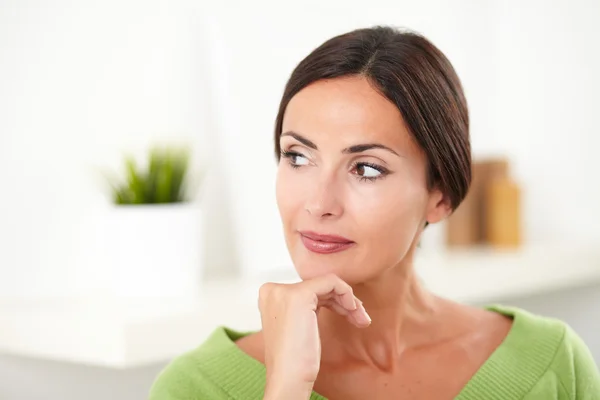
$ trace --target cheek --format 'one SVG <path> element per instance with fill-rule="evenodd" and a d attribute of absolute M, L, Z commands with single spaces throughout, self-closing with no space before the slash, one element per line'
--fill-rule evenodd
<path fill-rule="evenodd" d="M 285 165 L 285 161 L 283 159 L 278 167 L 276 179 L 276 199 L 280 215 L 283 223 L 287 225 L 294 214 L 300 206 L 300 199 L 299 186 L 292 175 L 294 171 L 289 166 Z"/>
<path fill-rule="evenodd" d="M 348 207 L 362 226 L 385 226 L 400 221 L 408 222 L 412 220 L 421 219 L 423 211 L 426 207 L 427 199 L 427 193 L 425 185 L 409 176 L 392 176 L 380 182 L 371 183 L 361 182 L 354 184 L 349 192 Z"/>
<path fill-rule="evenodd" d="M 402 257 L 414 240 L 424 216 L 424 211 L 427 200 L 425 187 L 417 182 L 413 182 L 409 180 L 393 179 L 389 178 L 379 184 L 375 183 L 369 190 L 354 198 L 349 206 L 356 225 L 360 230 L 360 235 L 363 243 L 367 244 L 368 252 L 372 254 L 379 254 L 383 257 L 390 258 Z"/>

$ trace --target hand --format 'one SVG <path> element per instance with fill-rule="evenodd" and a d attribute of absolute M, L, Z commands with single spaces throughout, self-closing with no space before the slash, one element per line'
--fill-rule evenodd
<path fill-rule="evenodd" d="M 371 321 L 362 304 L 354 295 L 351 287 L 334 274 L 320 277 L 293 284 L 283 284 L 267 283 L 261 286 L 259 293 L 259 307 L 261 315 L 265 352 L 265 362 L 267 370 L 267 384 L 265 390 L 265 398 L 281 398 L 282 394 L 287 399 L 308 399 L 319 371 L 321 355 L 321 346 L 317 321 L 317 315 L 321 307 L 325 307 L 345 317 L 352 324 L 358 327 L 368 327 Z"/>

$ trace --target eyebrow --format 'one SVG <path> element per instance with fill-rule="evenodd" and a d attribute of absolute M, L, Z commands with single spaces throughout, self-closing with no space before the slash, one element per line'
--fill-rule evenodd
<path fill-rule="evenodd" d="M 348 154 L 360 153 L 372 149 L 382 149 L 390 152 L 398 156 L 400 156 L 397 152 L 390 148 L 382 144 L 376 143 L 368 143 L 364 144 L 359 144 L 348 147 L 342 150 L 343 153 Z M 289 132 L 282 133 L 280 137 L 290 136 L 306 146 L 315 150 L 319 150 L 315 143 L 297 133 L 292 131 L 287 131 Z"/>
<path fill-rule="evenodd" d="M 292 131 L 288 131 L 288 132 L 283 133 L 282 132 L 281 137 L 288 136 L 290 136 L 306 146 L 315 150 L 318 150 L 317 146 L 311 141 L 301 135 L 297 133 Z"/>

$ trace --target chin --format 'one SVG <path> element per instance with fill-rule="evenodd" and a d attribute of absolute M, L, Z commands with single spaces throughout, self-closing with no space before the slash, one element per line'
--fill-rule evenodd
<path fill-rule="evenodd" d="M 360 278 L 356 276 L 356 267 L 352 263 L 344 262 L 341 260 L 335 260 L 319 255 L 316 257 L 304 257 L 300 260 L 293 259 L 295 269 L 302 280 L 307 280 L 332 273 L 339 277 L 346 282 L 350 284 L 355 283 L 360 281 Z"/>
<path fill-rule="evenodd" d="M 302 280 L 307 280 L 329 274 L 334 274 L 349 284 L 360 282 L 364 279 L 365 265 L 358 265 L 357 261 L 364 258 L 358 248 L 352 247 L 343 251 L 327 254 L 316 253 L 307 249 L 300 240 L 296 241 L 290 241 L 291 246 L 288 247 L 293 264 L 295 269 Z"/>
<path fill-rule="evenodd" d="M 333 273 L 339 276 L 339 272 L 336 268 L 328 267 L 321 267 L 317 265 L 307 265 L 304 263 L 299 264 L 295 263 L 294 266 L 299 276 L 303 280 L 307 280 L 311 279 L 331 273 Z"/>

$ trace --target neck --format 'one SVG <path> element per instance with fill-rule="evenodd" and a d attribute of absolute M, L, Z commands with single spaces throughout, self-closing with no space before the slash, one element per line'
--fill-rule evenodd
<path fill-rule="evenodd" d="M 407 349 L 432 342 L 439 333 L 439 316 L 445 303 L 427 291 L 421 284 L 415 274 L 412 265 L 412 256 L 400 264 L 374 279 L 353 286 L 355 296 L 361 300 L 372 320 L 371 325 L 367 328 L 357 328 L 349 324 L 346 319 L 331 311 L 324 309 L 319 312 L 319 326 L 322 344 L 322 358 L 324 362 L 343 362 L 349 358 L 375 364 L 383 368 L 388 366 Z"/>

